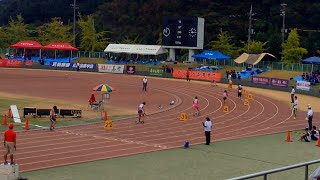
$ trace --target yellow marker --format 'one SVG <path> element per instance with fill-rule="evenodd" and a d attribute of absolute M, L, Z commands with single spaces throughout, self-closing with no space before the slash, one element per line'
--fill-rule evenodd
<path fill-rule="evenodd" d="M 186 121 L 187 119 L 187 114 L 185 113 L 181 113 L 180 118 L 181 121 Z"/>
<path fill-rule="evenodd" d="M 105 121 L 105 123 L 104 128 L 108 130 L 111 130 L 113 126 L 112 123 L 112 121 L 110 120 L 109 120 Z"/>
<path fill-rule="evenodd" d="M 249 100 L 247 99 L 244 100 L 244 105 L 247 106 L 249 106 Z"/>
<path fill-rule="evenodd" d="M 228 106 L 224 106 L 223 111 L 224 112 L 226 113 L 229 112 L 229 107 Z"/>
<path fill-rule="evenodd" d="M 243 90 L 243 94 L 246 94 L 247 92 L 244 88 Z"/>
<path fill-rule="evenodd" d="M 248 98 L 249 100 L 253 99 L 252 96 L 252 94 L 248 94 Z"/>

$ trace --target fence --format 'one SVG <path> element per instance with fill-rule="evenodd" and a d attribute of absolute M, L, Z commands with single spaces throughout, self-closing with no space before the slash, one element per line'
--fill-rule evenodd
<path fill-rule="evenodd" d="M 320 158 L 319 160 L 309 161 L 310 162 L 301 163 L 293 165 L 280 168 L 270 170 L 248 175 L 232 178 L 226 180 L 240 180 L 251 179 L 257 177 L 262 177 L 263 175 L 264 180 L 266 180 L 268 179 L 268 175 L 271 174 L 276 173 L 293 169 L 303 167 L 305 167 L 305 175 L 304 180 L 308 180 L 308 171 L 309 165 L 316 164 L 316 163 L 320 163 Z"/>

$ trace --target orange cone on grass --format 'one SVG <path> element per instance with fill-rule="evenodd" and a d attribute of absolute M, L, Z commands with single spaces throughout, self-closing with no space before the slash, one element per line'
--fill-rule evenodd
<path fill-rule="evenodd" d="M 287 131 L 287 136 L 285 141 L 288 142 L 292 142 L 291 137 L 291 133 L 290 135 L 291 131 Z"/>
<path fill-rule="evenodd" d="M 106 121 L 108 120 L 107 113 L 106 111 L 104 114 L 103 120 Z"/>
<path fill-rule="evenodd" d="M 318 138 L 317 145 L 316 146 L 320 147 L 320 138 Z"/>
<path fill-rule="evenodd" d="M 28 130 L 29 130 L 29 122 L 27 118 L 26 117 L 25 129 Z"/>
<path fill-rule="evenodd" d="M 12 113 L 10 107 L 8 110 L 8 117 L 11 118 L 12 118 Z"/>
<path fill-rule="evenodd" d="M 8 125 L 7 120 L 7 116 L 5 115 L 3 119 L 3 121 L 2 125 Z"/>

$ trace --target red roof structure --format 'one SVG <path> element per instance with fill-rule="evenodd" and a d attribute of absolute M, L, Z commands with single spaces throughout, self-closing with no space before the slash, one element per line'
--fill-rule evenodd
<path fill-rule="evenodd" d="M 43 49 L 43 46 L 39 43 L 35 41 L 19 41 L 21 42 L 17 42 L 17 43 L 10 46 L 10 48 L 23 49 Z"/>
<path fill-rule="evenodd" d="M 72 46 L 68 43 L 54 42 L 52 43 L 47 44 L 49 45 L 44 46 L 44 48 L 42 49 L 49 50 L 54 50 L 69 51 L 78 51 L 78 49 Z"/>

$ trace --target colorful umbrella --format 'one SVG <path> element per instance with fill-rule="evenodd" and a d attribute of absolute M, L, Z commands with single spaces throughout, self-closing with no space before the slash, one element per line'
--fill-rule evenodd
<path fill-rule="evenodd" d="M 114 90 L 115 89 L 110 86 L 106 84 L 101 84 L 99 85 L 94 88 L 93 87 L 93 91 L 106 92 L 113 92 Z"/>

